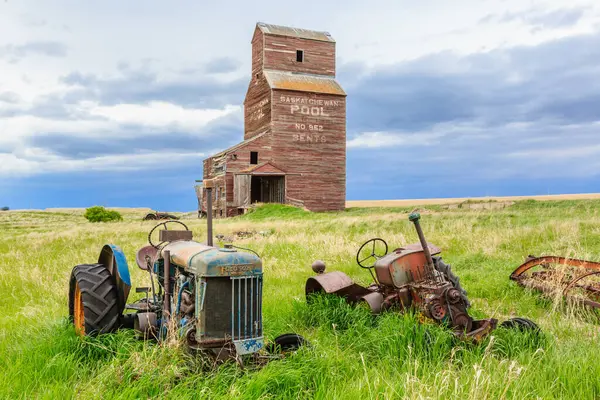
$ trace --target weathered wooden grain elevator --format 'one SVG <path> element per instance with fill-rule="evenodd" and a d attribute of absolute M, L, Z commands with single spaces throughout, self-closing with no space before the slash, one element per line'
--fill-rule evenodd
<path fill-rule="evenodd" d="M 244 103 L 244 141 L 204 160 L 203 179 L 212 179 L 215 184 L 213 216 L 218 217 L 234 216 L 242 213 L 253 203 L 283 203 L 301 206 L 313 211 L 344 210 L 346 193 L 346 94 L 336 79 L 336 63 L 335 42 L 329 33 L 268 24 L 257 23 L 252 40 L 252 68 L 250 81 Z M 206 212 L 205 190 L 200 186 L 197 191 L 202 212 Z"/>

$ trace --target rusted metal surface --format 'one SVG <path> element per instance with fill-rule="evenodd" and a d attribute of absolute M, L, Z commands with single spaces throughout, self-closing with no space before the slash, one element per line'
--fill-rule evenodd
<path fill-rule="evenodd" d="M 181 240 L 191 240 L 193 236 L 192 231 L 186 230 L 160 230 L 159 233 L 159 240 L 162 242 L 167 242 L 167 241 L 171 242 Z"/>
<path fill-rule="evenodd" d="M 405 245 L 401 247 L 394 250 L 394 252 L 407 251 L 422 251 L 423 249 L 422 244 L 420 243 L 415 243 L 413 244 Z M 433 244 L 429 243 L 428 242 L 427 246 L 431 255 L 435 255 L 441 253 L 441 249 Z"/>
<path fill-rule="evenodd" d="M 424 253 L 425 257 L 427 261 L 427 266 L 432 270 L 434 265 L 431 254 L 423 232 L 419 222 L 420 216 L 418 213 L 412 213 L 409 217 L 410 221 L 413 222 L 421 244 L 421 247 Z"/>
<path fill-rule="evenodd" d="M 153 213 L 149 213 L 144 216 L 143 220 L 151 220 L 170 219 L 175 220 L 179 219 L 178 217 L 172 214 L 161 212 L 151 212 Z"/>
<path fill-rule="evenodd" d="M 164 254 L 164 277 L 163 284 L 164 290 L 163 313 L 163 324 L 167 325 L 166 324 L 170 316 L 171 291 L 170 284 L 170 254 L 169 250 L 165 250 L 163 254 Z"/>
<path fill-rule="evenodd" d="M 211 211 L 207 216 L 207 245 L 212 247 L 213 243 L 213 224 L 212 222 L 213 214 Z M 207 209 L 212 211 L 212 199 L 213 183 L 211 180 L 207 180 L 206 186 L 207 192 Z"/>
<path fill-rule="evenodd" d="M 470 306 L 466 293 L 448 265 L 443 262 L 439 256 L 433 257 L 432 254 L 438 254 L 440 249 L 431 244 L 427 243 L 419 223 L 420 215 L 415 213 L 408 217 L 414 224 L 421 243 L 401 247 L 388 254 L 382 254 L 376 250 L 375 246 L 378 241 L 384 242 L 387 253 L 387 244 L 383 239 L 375 238 L 363 243 L 357 254 L 357 262 L 361 267 L 369 269 L 373 277 L 374 283 L 367 287 L 356 284 L 345 274 L 339 271 L 325 273 L 325 266 L 320 262 L 315 262 L 312 270 L 318 274 L 307 279 L 305 290 L 308 302 L 313 295 L 320 292 L 332 294 L 345 298 L 348 303 L 366 302 L 374 315 L 392 309 L 404 310 L 410 307 L 417 310 L 424 318 L 449 327 L 455 336 L 466 340 L 479 341 L 484 338 L 497 327 L 498 320 L 494 318 L 474 320 L 467 311 Z M 534 329 L 538 327 L 531 321 L 523 319 L 528 324 L 518 326 Z M 360 256 L 363 249 L 371 251 L 369 257 Z M 369 258 L 375 259 L 370 266 L 366 263 Z"/>
<path fill-rule="evenodd" d="M 290 72 L 270 71 L 263 71 L 271 89 L 280 89 L 327 94 L 342 95 L 347 95 L 337 81 L 332 77 L 303 74 L 295 74 Z M 306 103 L 305 106 L 321 106 L 325 104 L 322 100 L 315 100 L 311 103 Z"/>
<path fill-rule="evenodd" d="M 353 283 L 352 279 L 342 272 L 338 271 L 309 278 L 306 285 L 306 293 L 307 295 L 316 291 L 322 290 L 326 293 L 331 293 L 336 292 L 352 285 Z"/>
<path fill-rule="evenodd" d="M 600 309 L 600 280 L 589 283 L 583 283 L 584 279 L 600 275 L 600 262 L 554 256 L 547 256 L 537 257 L 529 256 L 526 261 L 514 270 L 510 275 L 510 279 L 516 281 L 520 286 L 531 288 L 550 295 L 561 293 L 564 298 L 574 303 Z M 531 271 L 539 266 L 541 270 Z M 562 268 L 556 268 L 559 264 Z"/>
<path fill-rule="evenodd" d="M 286 177 L 268 186 L 276 192 L 261 197 L 269 201 L 283 202 L 315 211 L 332 211 L 345 209 L 346 187 L 346 94 L 335 78 L 335 43 L 304 38 L 292 28 L 281 29 L 275 34 L 257 26 L 252 41 L 252 72 L 244 104 L 244 141 L 205 160 L 203 179 L 216 178 L 216 186 L 213 194 L 214 214 L 216 218 L 237 215 L 244 212 L 252 202 L 252 180 L 237 178 L 238 174 L 246 172 L 269 174 Z M 302 63 L 296 60 L 296 50 L 302 50 L 304 55 Z M 202 209 L 206 211 L 206 191 L 202 189 Z M 258 163 L 252 163 L 251 153 L 257 153 Z M 254 180 L 258 184 L 266 188 L 267 184 Z"/>

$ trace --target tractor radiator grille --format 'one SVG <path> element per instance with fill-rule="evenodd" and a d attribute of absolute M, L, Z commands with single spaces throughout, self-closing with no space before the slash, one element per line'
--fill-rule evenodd
<path fill-rule="evenodd" d="M 231 293 L 231 336 L 233 340 L 237 340 L 253 338 L 262 336 L 262 276 L 253 276 L 231 277 L 232 288 Z"/>
<path fill-rule="evenodd" d="M 206 282 L 204 299 L 201 307 L 205 316 L 203 338 L 210 339 L 224 338 L 230 335 L 233 340 L 239 340 L 253 338 L 262 336 L 262 275 L 257 276 L 225 277 L 208 278 Z"/>

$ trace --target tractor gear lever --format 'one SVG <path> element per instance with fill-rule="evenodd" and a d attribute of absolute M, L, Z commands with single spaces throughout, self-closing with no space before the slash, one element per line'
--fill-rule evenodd
<path fill-rule="evenodd" d="M 410 221 L 414 223 L 416 230 L 428 264 L 428 267 L 432 269 L 434 268 L 433 260 L 428 246 L 421 227 L 419 221 L 421 215 L 417 212 L 413 212 L 408 217 Z"/>

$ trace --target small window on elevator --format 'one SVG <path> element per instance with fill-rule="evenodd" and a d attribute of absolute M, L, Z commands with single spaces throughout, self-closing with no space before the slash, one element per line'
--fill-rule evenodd
<path fill-rule="evenodd" d="M 296 61 L 299 62 L 303 62 L 304 60 L 304 54 L 303 50 L 297 50 L 296 53 Z"/>
<path fill-rule="evenodd" d="M 250 164 L 258 164 L 258 152 L 252 151 L 250 153 Z"/>

